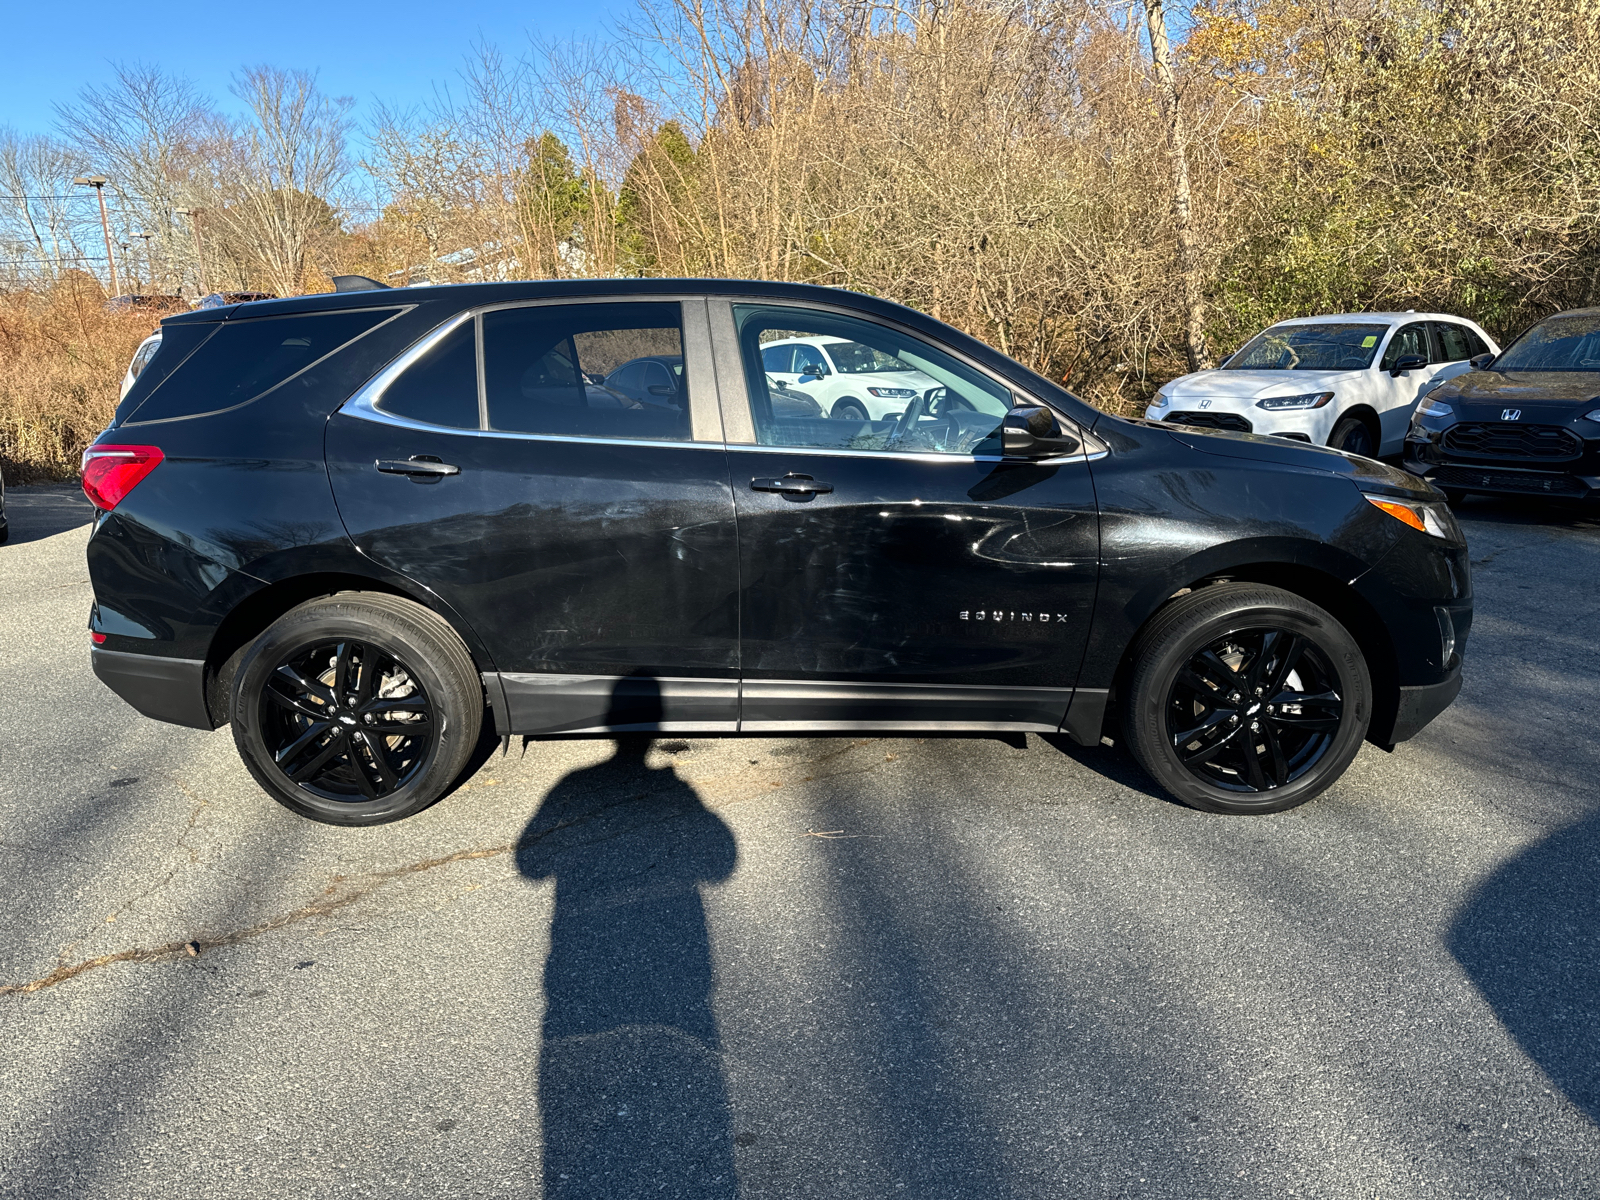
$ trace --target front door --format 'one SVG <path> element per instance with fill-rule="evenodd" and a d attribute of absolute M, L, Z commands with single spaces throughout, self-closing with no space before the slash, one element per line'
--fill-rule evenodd
<path fill-rule="evenodd" d="M 1391 338 L 1379 364 L 1383 398 L 1379 406 L 1382 437 L 1378 454 L 1395 454 L 1401 451 L 1413 411 L 1422 392 L 1444 367 L 1439 350 L 1430 334 L 1429 323 L 1417 321 L 1400 327 Z M 1396 375 L 1390 373 L 1400 358 L 1413 355 L 1422 357 L 1427 365 L 1414 368 Z"/>
<path fill-rule="evenodd" d="M 1009 389 L 972 365 L 905 331 L 829 310 L 794 306 L 735 305 L 718 316 L 735 324 L 744 369 L 719 370 L 726 405 L 749 406 L 730 416 L 729 429 L 750 431 L 747 444 L 729 444 L 729 463 L 738 515 L 743 676 L 742 729 L 749 731 L 985 727 L 1055 731 L 1064 715 L 1082 658 L 1098 576 L 1098 516 L 1085 455 L 1038 463 L 1000 461 L 997 426 L 1014 399 Z M 871 421 L 774 416 L 768 402 L 763 344 L 799 334 L 859 341 L 938 382 L 911 401 L 902 417 Z"/>
<path fill-rule="evenodd" d="M 504 700 L 503 731 L 525 733 L 627 728 L 734 728 L 737 715 L 736 547 L 734 513 L 705 337 L 705 301 L 576 303 L 509 306 L 467 315 L 412 349 L 342 408 L 329 424 L 326 452 L 335 495 L 348 531 L 364 555 L 434 592 L 473 627 L 491 655 Z M 644 405 L 594 382 L 635 357 L 685 355 L 689 402 L 677 408 Z"/>

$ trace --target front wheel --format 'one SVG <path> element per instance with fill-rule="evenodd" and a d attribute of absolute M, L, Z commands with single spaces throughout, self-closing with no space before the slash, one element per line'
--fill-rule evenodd
<path fill-rule="evenodd" d="M 837 419 L 843 419 L 859 421 L 865 421 L 869 419 L 869 415 L 864 407 L 859 401 L 852 398 L 845 398 L 836 403 L 831 410 L 831 417 Z"/>
<path fill-rule="evenodd" d="M 478 739 L 485 705 L 481 683 L 467 648 L 444 620 L 416 603 L 381 593 L 345 593 L 300 604 L 271 625 L 249 649 L 236 674 L 231 700 L 232 729 L 239 752 L 254 778 L 275 800 L 301 815 L 335 825 L 376 825 L 410 816 L 441 798 L 461 773 Z"/>
<path fill-rule="evenodd" d="M 1369 458 L 1376 457 L 1378 447 L 1375 439 L 1369 427 L 1357 417 L 1345 417 L 1336 423 L 1329 437 L 1328 445 L 1332 448 L 1351 454 Z"/>
<path fill-rule="evenodd" d="M 1155 618 L 1136 646 L 1123 707 L 1123 728 L 1134 756 L 1163 789 L 1192 807 L 1217 813 L 1256 814 L 1282 811 L 1310 800 L 1338 780 L 1358 752 L 1371 717 L 1371 681 L 1360 647 L 1332 615 L 1298 595 L 1255 584 L 1217 584 L 1179 598 Z"/>

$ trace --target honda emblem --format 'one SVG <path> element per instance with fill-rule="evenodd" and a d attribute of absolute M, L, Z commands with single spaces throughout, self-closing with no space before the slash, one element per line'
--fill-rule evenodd
<path fill-rule="evenodd" d="M 1211 399 L 1204 399 L 1199 402 L 1198 408 L 1202 409 L 1209 409 L 1211 403 Z"/>
<path fill-rule="evenodd" d="M 1501 418 L 1504 421 L 1515 421 L 1519 419 L 1521 415 L 1520 409 L 1504 409 Z"/>

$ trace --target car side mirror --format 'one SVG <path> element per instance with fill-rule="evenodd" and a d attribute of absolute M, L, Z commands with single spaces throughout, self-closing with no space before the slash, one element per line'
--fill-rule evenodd
<path fill-rule="evenodd" d="M 677 389 L 669 385 L 657 385 L 652 385 L 647 388 L 648 393 L 655 396 L 676 396 Z"/>
<path fill-rule="evenodd" d="M 1403 355 L 1396 359 L 1389 371 L 1392 376 L 1397 377 L 1414 369 L 1418 369 L 1428 365 L 1426 356 L 1414 355 Z"/>
<path fill-rule="evenodd" d="M 1001 430 L 1002 452 L 1005 457 L 1034 459 L 1075 454 L 1082 448 L 1078 438 L 1063 431 L 1055 414 L 1047 408 L 1040 406 L 1019 406 L 1010 410 L 1003 420 Z"/>
<path fill-rule="evenodd" d="M 822 363 L 810 363 L 803 366 L 800 370 L 801 379 L 810 378 L 821 378 L 827 374 L 827 369 Z"/>
<path fill-rule="evenodd" d="M 1489 369 L 1498 356 L 1491 352 L 1485 352 L 1469 359 L 1468 364 L 1471 369 L 1481 371 Z"/>

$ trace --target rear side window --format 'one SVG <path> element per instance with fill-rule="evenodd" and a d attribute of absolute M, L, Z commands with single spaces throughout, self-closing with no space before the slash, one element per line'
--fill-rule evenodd
<path fill-rule="evenodd" d="M 674 388 L 671 395 L 631 394 L 603 382 L 620 367 L 640 357 L 682 356 L 681 319 L 677 303 L 624 302 L 616 303 L 535 306 L 491 311 L 482 316 L 486 407 L 490 430 L 566 436 L 686 441 L 690 438 L 687 398 Z"/>
<path fill-rule="evenodd" d="M 218 412 L 239 406 L 274 390 L 394 315 L 394 309 L 362 309 L 350 311 L 255 318 L 225 322 L 170 376 L 156 387 L 131 415 L 136 423 Z"/>
<path fill-rule="evenodd" d="M 1478 352 L 1472 350 L 1468 339 L 1469 331 L 1464 327 L 1453 323 L 1439 322 L 1435 327 L 1441 347 L 1441 356 L 1439 361 L 1449 363 L 1466 360 Z"/>
<path fill-rule="evenodd" d="M 474 323 L 469 320 L 464 322 L 405 370 L 386 387 L 378 407 L 396 415 L 440 426 L 476 429 L 479 425 L 478 391 Z"/>

